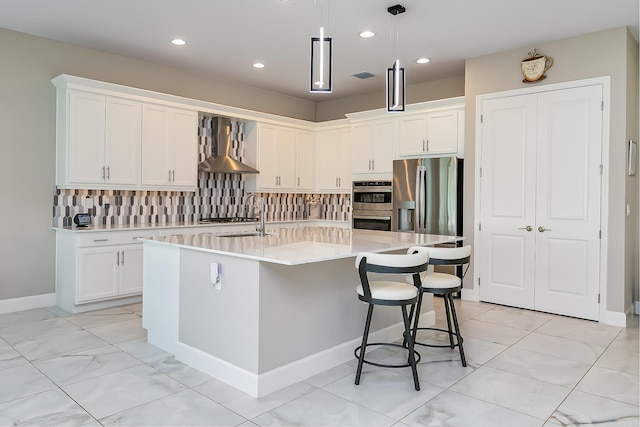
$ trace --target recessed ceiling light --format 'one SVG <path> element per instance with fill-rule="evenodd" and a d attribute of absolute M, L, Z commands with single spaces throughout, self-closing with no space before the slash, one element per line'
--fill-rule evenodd
<path fill-rule="evenodd" d="M 367 30 L 360 33 L 360 37 L 365 38 L 370 38 L 376 35 L 375 34 L 375 33 Z"/>
<path fill-rule="evenodd" d="M 419 64 L 424 64 L 430 62 L 430 59 L 428 58 L 422 57 L 424 58 L 420 58 L 415 61 Z"/>
<path fill-rule="evenodd" d="M 171 43 L 175 45 L 182 46 L 186 44 L 186 41 L 182 40 L 183 39 L 176 38 L 171 41 Z"/>
<path fill-rule="evenodd" d="M 266 66 L 262 63 L 258 62 L 256 63 L 254 63 L 253 66 L 255 68 L 263 68 Z"/>

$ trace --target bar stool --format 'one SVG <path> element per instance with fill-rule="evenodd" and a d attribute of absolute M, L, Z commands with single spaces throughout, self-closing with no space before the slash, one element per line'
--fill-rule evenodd
<path fill-rule="evenodd" d="M 420 390 L 416 365 L 419 361 L 420 356 L 414 349 L 413 337 L 411 333 L 411 319 L 407 312 L 407 306 L 416 304 L 418 297 L 418 289 L 421 285 L 420 272 L 425 272 L 428 267 L 429 254 L 424 251 L 410 254 L 391 254 L 361 253 L 357 256 L 355 265 L 359 272 L 361 284 L 357 286 L 356 291 L 360 300 L 369 304 L 361 345 L 355 349 L 354 353 L 358 360 L 358 364 L 355 381 L 356 386 L 360 383 L 362 368 L 364 363 L 382 367 L 394 368 L 411 367 L 416 391 Z M 392 343 L 367 343 L 374 305 L 397 306 L 401 307 L 406 339 L 404 345 Z M 366 347 L 375 345 L 382 345 L 406 348 L 408 352 L 408 363 L 391 365 L 372 362 L 365 359 Z M 369 280 L 368 273 L 411 275 L 414 284 L 409 284 L 399 281 Z"/>
<path fill-rule="evenodd" d="M 413 307 L 411 313 L 413 318 L 412 339 L 415 345 L 419 345 L 431 347 L 448 347 L 453 348 L 458 347 L 462 364 L 465 368 L 467 365 L 463 347 L 463 339 L 460 332 L 453 298 L 453 294 L 461 290 L 462 284 L 461 278 L 453 274 L 437 272 L 429 272 L 422 276 L 422 282 L 415 310 L 415 318 Z M 407 253 L 427 253 L 429 257 L 429 264 L 436 266 L 466 266 L 462 278 L 466 273 L 469 267 L 471 254 L 471 245 L 462 247 L 411 247 Z M 420 311 L 423 296 L 426 292 L 443 296 L 448 330 L 432 327 L 418 327 Z M 416 341 L 417 330 L 433 330 L 447 333 L 449 337 L 449 345 L 430 344 Z M 407 277 L 407 283 L 412 282 L 413 278 Z"/>

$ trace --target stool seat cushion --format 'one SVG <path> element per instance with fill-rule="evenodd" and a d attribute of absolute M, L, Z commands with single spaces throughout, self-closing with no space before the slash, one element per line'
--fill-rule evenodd
<path fill-rule="evenodd" d="M 373 299 L 386 300 L 390 300 L 394 301 L 411 299 L 417 297 L 417 290 L 415 286 L 395 281 L 373 281 L 369 283 L 371 292 L 371 296 Z M 364 292 L 361 284 L 357 286 L 356 290 L 359 295 L 364 296 Z"/>
<path fill-rule="evenodd" d="M 422 282 L 422 288 L 436 288 L 447 289 L 459 287 L 461 284 L 460 278 L 454 275 L 446 273 L 434 272 L 426 275 Z"/>

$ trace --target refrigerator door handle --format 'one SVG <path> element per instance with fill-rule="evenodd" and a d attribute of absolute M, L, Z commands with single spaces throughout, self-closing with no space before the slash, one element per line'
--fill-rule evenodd
<path fill-rule="evenodd" d="M 426 168 L 420 164 L 416 176 L 416 233 L 422 233 L 426 227 L 425 222 L 425 198 L 424 187 Z"/>

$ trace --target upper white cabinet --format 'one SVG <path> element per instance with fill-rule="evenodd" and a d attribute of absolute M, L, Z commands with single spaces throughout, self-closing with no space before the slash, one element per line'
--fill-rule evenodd
<path fill-rule="evenodd" d="M 296 149 L 296 172 L 295 189 L 302 191 L 309 191 L 313 190 L 314 180 L 313 181 L 314 171 L 314 135 L 311 131 L 303 130 L 297 130 Z"/>
<path fill-rule="evenodd" d="M 141 107 L 140 102 L 81 91 L 70 90 L 58 95 L 57 163 L 56 184 L 62 188 L 115 188 L 135 186 L 139 183 L 140 177 Z"/>
<path fill-rule="evenodd" d="M 400 116 L 398 126 L 397 151 L 398 157 L 413 157 L 451 155 L 462 156 L 464 143 L 464 110 L 463 101 L 458 98 L 454 98 L 450 100 L 432 102 L 420 104 L 420 108 L 412 108 L 407 114 Z"/>
<path fill-rule="evenodd" d="M 386 173 L 392 173 L 393 165 L 393 161 L 395 157 L 395 146 L 397 127 L 397 120 L 393 119 L 387 119 L 385 120 L 375 120 L 356 123 L 352 125 L 352 173 L 357 174 Z"/>
<path fill-rule="evenodd" d="M 458 150 L 458 110 L 446 110 L 437 112 L 412 115 L 408 117 L 400 119 L 399 123 L 398 156 L 438 155 L 443 154 L 456 154 Z"/>
<path fill-rule="evenodd" d="M 197 125 L 198 116 L 195 111 L 172 108 L 160 105 L 146 104 L 143 107 L 142 152 L 142 185 L 146 188 L 165 188 L 175 190 L 181 189 L 193 192 L 197 186 Z"/>
<path fill-rule="evenodd" d="M 195 191 L 197 184 L 197 109 L 181 109 L 175 101 L 170 105 L 162 104 L 165 95 L 61 74 L 51 81 L 57 87 L 56 185 L 61 188 L 110 189 L 167 189 L 185 191 Z"/>
<path fill-rule="evenodd" d="M 340 127 L 336 128 L 317 130 L 315 137 L 315 190 L 321 192 L 351 193 L 351 129 L 349 125 Z"/>
<path fill-rule="evenodd" d="M 257 176 L 257 191 L 263 191 L 291 192 L 313 191 L 313 186 L 314 154 L 313 131 L 270 124 L 258 123 L 257 130 L 257 168 L 260 172 Z"/>

